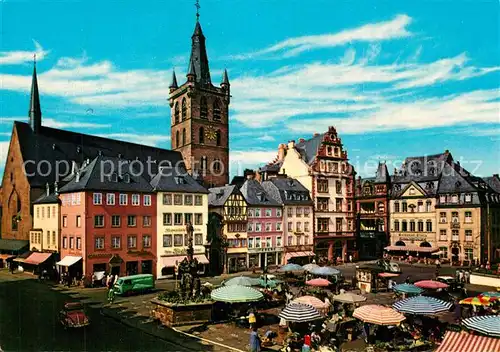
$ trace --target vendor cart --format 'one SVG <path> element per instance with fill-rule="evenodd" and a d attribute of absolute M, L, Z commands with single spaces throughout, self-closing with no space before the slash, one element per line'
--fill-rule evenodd
<path fill-rule="evenodd" d="M 356 272 L 357 286 L 362 292 L 370 293 L 371 292 L 379 292 L 387 289 L 387 281 L 378 275 L 384 272 L 384 270 L 376 266 L 364 266 L 356 268 Z"/>

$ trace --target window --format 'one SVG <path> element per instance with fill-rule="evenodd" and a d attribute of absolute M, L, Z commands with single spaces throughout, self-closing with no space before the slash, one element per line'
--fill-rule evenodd
<path fill-rule="evenodd" d="M 72 249 L 74 248 L 74 237 L 70 237 L 69 240 L 69 248 Z"/>
<path fill-rule="evenodd" d="M 95 240 L 95 249 L 104 249 L 104 237 L 96 237 Z"/>
<path fill-rule="evenodd" d="M 454 194 L 455 195 L 452 195 L 451 199 L 452 203 L 458 203 L 458 195 Z"/>
<path fill-rule="evenodd" d="M 47 207 L 47 218 L 50 218 L 50 214 L 51 216 L 50 211 L 50 207 Z"/>
<path fill-rule="evenodd" d="M 279 207 L 277 210 L 276 208 L 276 217 L 281 217 L 282 215 L 282 211 Z"/>
<path fill-rule="evenodd" d="M 163 213 L 163 224 L 164 226 L 168 226 L 172 225 L 172 214 L 170 213 Z"/>
<path fill-rule="evenodd" d="M 465 214 L 465 223 L 472 223 L 472 212 L 470 211 L 466 211 Z"/>
<path fill-rule="evenodd" d="M 427 220 L 426 223 L 426 231 L 428 232 L 432 232 L 433 230 L 432 222 L 431 220 Z"/>
<path fill-rule="evenodd" d="M 292 217 L 293 215 L 293 208 L 289 207 L 288 209 L 287 207 L 287 215 L 288 217 Z"/>
<path fill-rule="evenodd" d="M 213 104 L 213 119 L 215 120 L 219 120 L 221 119 L 221 115 L 220 104 L 218 99 L 216 99 Z"/>
<path fill-rule="evenodd" d="M 197 225 L 203 225 L 203 214 L 199 213 L 195 214 L 195 220 L 194 224 Z"/>
<path fill-rule="evenodd" d="M 402 224 L 402 232 L 407 232 L 408 228 L 407 225 L 407 221 L 405 220 L 403 220 L 401 224 Z"/>
<path fill-rule="evenodd" d="M 266 248 L 268 248 L 272 247 L 272 239 L 271 237 L 267 237 L 266 240 L 266 245 L 265 243 Z"/>
<path fill-rule="evenodd" d="M 253 232 L 253 223 L 249 222 L 248 221 L 247 228 L 247 232 Z"/>
<path fill-rule="evenodd" d="M 256 237 L 255 240 L 255 248 L 261 248 L 261 239 L 260 237 Z"/>
<path fill-rule="evenodd" d="M 208 112 L 207 101 L 205 97 L 203 96 L 201 97 L 200 106 L 200 118 L 207 119 Z"/>
<path fill-rule="evenodd" d="M 144 217 L 143 215 L 143 227 L 150 227 L 151 225 L 151 216 L 149 216 L 145 215 Z"/>
<path fill-rule="evenodd" d="M 191 195 L 184 195 L 184 205 L 187 205 L 192 206 L 193 204 L 193 196 Z"/>
<path fill-rule="evenodd" d="M 216 144 L 217 146 L 221 146 L 222 143 L 221 138 L 221 132 L 222 131 L 218 130 L 216 132 Z"/>
<path fill-rule="evenodd" d="M 54 217 L 55 219 L 56 215 L 56 208 L 54 205 L 52 208 L 52 217 Z"/>
<path fill-rule="evenodd" d="M 405 202 L 403 202 L 402 205 L 402 212 L 408 212 L 408 204 Z"/>
<path fill-rule="evenodd" d="M 36 217 L 39 218 L 40 218 L 40 208 L 38 207 L 36 207 Z"/>
<path fill-rule="evenodd" d="M 297 207 L 296 210 L 296 216 L 300 217 L 303 214 L 302 207 Z"/>
<path fill-rule="evenodd" d="M 459 241 L 459 230 L 455 229 L 453 230 L 452 231 L 452 241 Z"/>
<path fill-rule="evenodd" d="M 416 228 L 415 225 L 415 221 L 411 220 L 410 223 L 410 231 L 414 232 Z"/>
<path fill-rule="evenodd" d="M 65 237 L 67 236 L 63 237 L 62 245 L 65 250 L 67 247 L 67 237 Z"/>
<path fill-rule="evenodd" d="M 76 240 L 76 249 L 81 249 L 81 237 L 77 237 Z"/>
<path fill-rule="evenodd" d="M 447 230 L 445 229 L 440 229 L 440 236 L 439 240 L 442 241 L 447 241 Z"/>
<path fill-rule="evenodd" d="M 470 242 L 474 241 L 473 240 L 472 235 L 472 230 L 470 229 L 466 229 L 465 232 L 465 241 Z"/>
<path fill-rule="evenodd" d="M 94 193 L 93 196 L 93 204 L 96 205 L 101 205 L 102 203 L 102 194 L 100 193 Z M 43 207 L 42 209 L 42 219 L 43 217 Z"/>
<path fill-rule="evenodd" d="M 302 224 L 301 222 L 297 222 L 296 225 L 296 230 L 297 232 L 301 232 L 302 230 Z"/>
<path fill-rule="evenodd" d="M 179 113 L 179 107 L 177 101 L 174 108 L 174 123 L 176 123 L 176 124 L 180 122 Z"/>
<path fill-rule="evenodd" d="M 336 218 L 336 230 L 337 232 L 341 232 L 342 230 L 342 219 L 338 218 Z"/>
<path fill-rule="evenodd" d="M 336 193 L 338 194 L 342 194 L 342 182 L 340 180 L 336 180 Z"/>
<path fill-rule="evenodd" d="M 172 195 L 170 194 L 163 194 L 163 205 L 172 205 Z"/>
<path fill-rule="evenodd" d="M 120 194 L 119 197 L 119 204 L 122 205 L 127 205 L 128 201 L 128 195 L 126 194 Z"/>
<path fill-rule="evenodd" d="M 329 199 L 327 198 L 319 198 L 318 196 L 317 201 L 317 205 L 318 211 L 328 211 L 328 205 Z"/>
<path fill-rule="evenodd" d="M 442 258 L 448 258 L 448 247 L 439 247 L 440 253 L 441 251 L 440 258 L 444 259 Z"/>
<path fill-rule="evenodd" d="M 320 193 L 328 193 L 328 180 L 326 179 L 318 179 L 317 190 Z"/>
<path fill-rule="evenodd" d="M 288 236 L 287 240 L 287 244 L 288 246 L 292 246 L 293 244 L 293 236 Z"/>
<path fill-rule="evenodd" d="M 135 236 L 128 236 L 127 239 L 127 247 L 130 248 L 137 248 L 137 237 Z"/>
<path fill-rule="evenodd" d="M 201 195 L 195 195 L 195 205 L 198 206 L 202 206 L 203 204 L 203 199 Z"/>
<path fill-rule="evenodd" d="M 179 247 L 177 246 L 182 246 L 183 244 L 183 235 L 181 234 L 177 234 L 175 235 L 174 236 L 174 246 Z"/>
<path fill-rule="evenodd" d="M 143 199 L 144 205 L 145 206 L 151 206 L 151 195 L 144 195 Z"/>
<path fill-rule="evenodd" d="M 267 217 L 271 217 L 272 215 L 272 210 L 270 209 L 266 209 L 265 212 L 265 216 Z"/>
<path fill-rule="evenodd" d="M 194 244 L 197 245 L 203 245 L 203 237 L 201 233 L 196 233 L 198 234 L 194 234 Z"/>
<path fill-rule="evenodd" d="M 181 142 L 183 146 L 184 145 L 186 144 L 186 130 L 187 129 L 183 128 L 182 133 L 182 138 Z"/>
<path fill-rule="evenodd" d="M 419 220 L 418 223 L 418 230 L 419 232 L 423 232 L 424 230 L 424 224 L 422 220 Z"/>
<path fill-rule="evenodd" d="M 81 227 L 81 217 L 82 216 L 78 215 L 76 217 L 76 227 Z"/>
<path fill-rule="evenodd" d="M 44 219 L 45 215 L 45 209 L 43 206 L 41 209 L 42 219 Z"/>
<path fill-rule="evenodd" d="M 111 240 L 111 244 L 112 248 L 116 249 L 121 248 L 121 237 L 119 236 L 113 236 Z"/>
<path fill-rule="evenodd" d="M 473 260 L 473 249 L 471 248 L 466 248 L 465 251 L 465 259 L 471 261 Z"/>
<path fill-rule="evenodd" d="M 465 202 L 467 203 L 471 203 L 472 201 L 472 194 L 466 194 L 465 197 Z"/>
<path fill-rule="evenodd" d="M 183 199 L 182 195 L 178 194 L 177 194 L 175 195 L 174 196 L 174 205 L 183 205 Z"/>
<path fill-rule="evenodd" d="M 266 223 L 265 226 L 265 231 L 268 232 L 272 231 L 272 224 L 270 223 Z"/>
<path fill-rule="evenodd" d="M 140 205 L 140 195 L 138 194 L 132 194 L 132 204 L 133 206 L 137 206 Z"/>
<path fill-rule="evenodd" d="M 440 212 L 440 223 L 446 223 L 447 221 L 447 216 L 446 212 Z"/>
<path fill-rule="evenodd" d="M 94 218 L 94 227 L 103 227 L 104 225 L 104 215 L 95 215 Z"/>
<path fill-rule="evenodd" d="M 459 213 L 457 212 L 452 212 L 452 223 L 459 223 Z"/>
<path fill-rule="evenodd" d="M 255 217 L 261 217 L 261 210 L 260 208 L 256 208 L 255 211 Z"/>
<path fill-rule="evenodd" d="M 329 230 L 328 226 L 329 224 L 329 219 L 327 218 L 320 218 L 318 219 L 317 220 L 318 232 L 328 232 Z"/>
<path fill-rule="evenodd" d="M 432 210 L 432 202 L 430 201 L 426 201 L 426 212 L 431 212 Z"/>
<path fill-rule="evenodd" d="M 309 236 L 305 236 L 304 239 L 304 245 L 308 245 L 309 243 Z"/>
<path fill-rule="evenodd" d="M 292 222 L 288 222 L 288 228 L 287 226 L 288 231 L 293 231 L 293 223 Z"/>
<path fill-rule="evenodd" d="M 400 224 L 398 220 L 395 220 L 394 223 L 394 230 L 396 231 L 400 231 Z"/>
<path fill-rule="evenodd" d="M 107 193 L 106 196 L 106 204 L 109 205 L 115 205 L 115 194 L 111 193 Z"/>
<path fill-rule="evenodd" d="M 418 209 L 417 211 L 419 212 L 423 212 L 424 210 L 423 201 L 418 201 L 418 206 L 417 210 Z"/>
<path fill-rule="evenodd" d="M 248 241 L 248 248 L 253 248 L 254 246 L 254 238 L 249 238 Z"/>
<path fill-rule="evenodd" d="M 62 225 L 63 227 L 67 227 L 67 217 L 65 214 L 62 218 Z"/>
<path fill-rule="evenodd" d="M 337 198 L 336 201 L 336 211 L 338 212 L 342 212 L 342 200 L 341 198 Z"/>
<path fill-rule="evenodd" d="M 445 195 L 441 195 L 440 198 L 440 204 L 445 204 L 446 202 L 446 197 Z"/>
<path fill-rule="evenodd" d="M 135 227 L 137 225 L 136 222 L 136 216 L 134 215 L 128 215 L 127 218 L 127 226 L 131 227 Z"/>
<path fill-rule="evenodd" d="M 260 223 L 256 223 L 255 226 L 255 231 L 257 232 L 261 232 L 262 230 L 262 224 Z"/>
<path fill-rule="evenodd" d="M 184 224 L 182 222 L 183 215 L 182 217 L 183 214 L 179 213 L 175 213 L 174 216 L 174 225 L 180 225 Z"/>
<path fill-rule="evenodd" d="M 56 232 L 54 231 L 52 231 L 52 244 L 55 245 L 56 245 Z"/>
<path fill-rule="evenodd" d="M 183 98 L 181 108 L 181 118 L 183 122 L 186 118 L 187 114 L 187 107 L 186 100 L 187 99 Z"/>
<path fill-rule="evenodd" d="M 172 235 L 168 234 L 164 235 L 163 236 L 163 247 L 172 247 Z"/>
<path fill-rule="evenodd" d="M 276 225 L 276 231 L 282 231 L 282 224 L 281 222 L 277 222 Z"/>
<path fill-rule="evenodd" d="M 151 246 L 151 236 L 149 235 L 143 235 L 142 240 L 142 247 L 145 248 L 150 248 Z"/>
<path fill-rule="evenodd" d="M 394 205 L 394 212 L 400 212 L 400 206 L 399 202 L 395 202 Z"/>
<path fill-rule="evenodd" d="M 310 212 L 310 208 L 309 207 L 305 207 L 303 210 L 304 216 L 309 216 Z"/>
<path fill-rule="evenodd" d="M 309 232 L 310 230 L 309 226 L 309 222 L 304 222 L 304 232 Z"/>

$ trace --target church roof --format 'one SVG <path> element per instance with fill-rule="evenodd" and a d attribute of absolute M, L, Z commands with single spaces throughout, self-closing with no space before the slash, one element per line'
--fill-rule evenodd
<path fill-rule="evenodd" d="M 29 183 L 33 187 L 45 187 L 46 183 L 52 184 L 56 181 L 56 162 L 58 162 L 60 173 L 69 174 L 73 160 L 80 166 L 88 159 L 93 160 L 98 156 L 116 157 L 120 155 L 123 160 L 140 160 L 144 166 L 144 176 L 148 182 L 158 171 L 158 165 L 163 161 L 167 161 L 174 165 L 184 166 L 182 156 L 179 152 L 122 141 L 75 132 L 42 126 L 36 134 L 27 123 L 16 121 L 13 126 L 18 135 L 21 152 L 24 162 L 31 161 L 25 165 Z M 46 169 L 50 164 L 51 172 L 46 175 Z M 36 172 L 37 166 L 40 165 L 43 172 Z M 152 172 L 149 174 L 148 164 Z"/>
<path fill-rule="evenodd" d="M 263 206 L 279 206 L 280 203 L 268 195 L 266 191 L 258 181 L 254 179 L 247 179 L 243 185 L 241 186 L 240 191 L 243 196 L 249 205 L 254 205 L 254 206 L 258 205 Z"/>
<path fill-rule="evenodd" d="M 193 67 L 196 76 L 196 82 L 206 85 L 211 84 L 211 80 L 209 68 L 208 58 L 206 50 L 205 38 L 200 24 L 197 20 L 194 32 L 192 36 L 192 46 L 188 69 L 188 71 L 190 74 Z"/>

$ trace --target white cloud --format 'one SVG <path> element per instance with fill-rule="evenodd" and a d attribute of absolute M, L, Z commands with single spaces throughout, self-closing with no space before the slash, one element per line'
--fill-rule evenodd
<path fill-rule="evenodd" d="M 236 175 L 242 175 L 245 168 L 250 168 L 254 169 L 268 163 L 273 160 L 277 157 L 277 150 L 260 150 L 257 149 L 253 150 L 230 150 L 230 170 L 231 174 Z"/>
<path fill-rule="evenodd" d="M 275 141 L 275 138 L 267 133 L 257 138 L 258 140 L 263 141 Z"/>
<path fill-rule="evenodd" d="M 36 54 L 36 61 L 42 61 L 49 52 L 49 51 L 44 50 L 42 46 L 38 42 L 34 41 L 35 49 L 34 51 L 6 51 L 0 52 L 0 65 L 14 65 L 21 64 L 34 61 L 34 54 Z"/>
<path fill-rule="evenodd" d="M 296 37 L 287 39 L 269 47 L 252 53 L 232 56 L 233 59 L 252 59 L 271 54 L 281 53 L 285 57 L 295 56 L 301 53 L 309 50 L 339 46 L 354 42 L 374 42 L 407 37 L 412 35 L 407 28 L 412 20 L 409 16 L 403 14 L 395 16 L 392 20 L 368 24 L 356 28 L 344 30 L 338 33 Z"/>
<path fill-rule="evenodd" d="M 130 142 L 139 144 L 143 144 L 153 146 L 158 146 L 158 144 L 170 141 L 170 136 L 162 135 L 154 135 L 150 134 L 144 135 L 145 134 L 122 133 L 110 133 L 112 134 L 101 135 L 101 137 L 116 139 Z"/>
<path fill-rule="evenodd" d="M 68 122 L 58 121 L 52 118 L 43 118 L 42 122 L 44 126 L 56 128 L 60 129 L 69 128 L 85 128 L 92 129 L 105 128 L 109 128 L 113 125 L 109 124 L 90 123 L 82 122 Z"/>

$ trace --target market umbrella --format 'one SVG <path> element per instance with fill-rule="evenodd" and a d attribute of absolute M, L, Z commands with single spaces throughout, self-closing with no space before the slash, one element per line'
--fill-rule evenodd
<path fill-rule="evenodd" d="M 421 288 L 428 289 L 441 289 L 448 288 L 449 285 L 446 284 L 438 281 L 432 280 L 423 280 L 416 282 L 414 285 Z"/>
<path fill-rule="evenodd" d="M 496 298 L 500 299 L 500 292 L 497 292 L 492 291 L 488 292 L 485 292 L 477 296 L 480 297 L 498 297 Z"/>
<path fill-rule="evenodd" d="M 364 322 L 379 325 L 396 325 L 402 322 L 406 318 L 402 314 L 391 308 L 380 305 L 364 305 L 354 310 L 353 317 L 354 317 Z"/>
<path fill-rule="evenodd" d="M 303 267 L 297 264 L 287 264 L 283 266 L 279 269 L 279 271 L 284 272 L 295 272 L 304 271 Z"/>
<path fill-rule="evenodd" d="M 272 279 L 268 279 L 267 282 L 263 279 L 257 279 L 258 281 L 256 285 L 264 287 L 274 288 L 278 286 L 278 284 L 283 282 L 282 280 Z"/>
<path fill-rule="evenodd" d="M 471 317 L 463 320 L 462 324 L 469 329 L 482 333 L 489 336 L 500 337 L 500 316 L 495 316 L 491 315 L 489 316 L 481 316 Z"/>
<path fill-rule="evenodd" d="M 326 276 L 333 276 L 340 275 L 341 273 L 338 269 L 331 267 L 316 267 L 318 268 L 313 268 L 310 272 L 315 275 Z"/>
<path fill-rule="evenodd" d="M 238 276 L 240 277 L 235 277 L 228 280 L 224 282 L 224 286 L 232 286 L 236 285 L 243 286 L 254 286 L 259 285 L 260 280 L 258 279 L 253 278 L 244 276 Z"/>
<path fill-rule="evenodd" d="M 318 310 L 321 314 L 326 315 L 328 312 L 330 306 L 329 304 L 322 301 L 316 297 L 306 295 L 308 296 L 302 296 L 293 300 L 291 303 L 296 303 L 307 304 L 312 306 Z"/>
<path fill-rule="evenodd" d="M 481 296 L 482 297 L 477 296 L 479 297 L 470 297 L 463 299 L 459 302 L 459 304 L 463 304 L 481 306 L 488 306 L 492 304 L 493 302 L 498 300 L 498 298 L 494 297 L 489 298 L 491 297 Z"/>
<path fill-rule="evenodd" d="M 319 313 L 317 309 L 312 306 L 308 304 L 296 303 L 291 303 L 287 305 L 279 315 L 279 317 L 287 321 L 294 322 L 307 322 L 317 320 L 322 318 L 321 314 Z"/>
<path fill-rule="evenodd" d="M 366 300 L 366 297 L 352 293 L 353 292 L 346 292 L 348 293 L 344 293 L 333 296 L 333 300 L 344 303 L 350 303 L 352 304 L 361 302 Z"/>
<path fill-rule="evenodd" d="M 393 308 L 400 312 L 405 313 L 412 314 L 431 315 L 436 314 L 440 312 L 448 311 L 452 307 L 452 303 L 437 299 L 438 298 L 423 296 L 416 296 L 399 301 L 393 304 Z"/>
<path fill-rule="evenodd" d="M 306 285 L 322 287 L 326 287 L 332 284 L 331 282 L 325 279 L 320 278 L 316 278 L 305 282 L 306 284 Z"/>
<path fill-rule="evenodd" d="M 303 266 L 303 269 L 307 271 L 311 271 L 313 269 L 318 268 L 320 267 L 316 264 L 310 263 L 311 264 L 307 264 Z"/>
<path fill-rule="evenodd" d="M 212 291 L 211 293 L 211 297 L 214 301 L 218 301 L 230 303 L 251 302 L 262 300 L 264 295 L 260 292 L 252 288 L 244 286 L 235 285 L 233 286 L 223 286 Z"/>
<path fill-rule="evenodd" d="M 423 292 L 423 289 L 419 287 L 412 284 L 402 283 L 404 284 L 398 284 L 393 287 L 393 290 L 396 291 L 411 294 L 419 294 Z"/>

